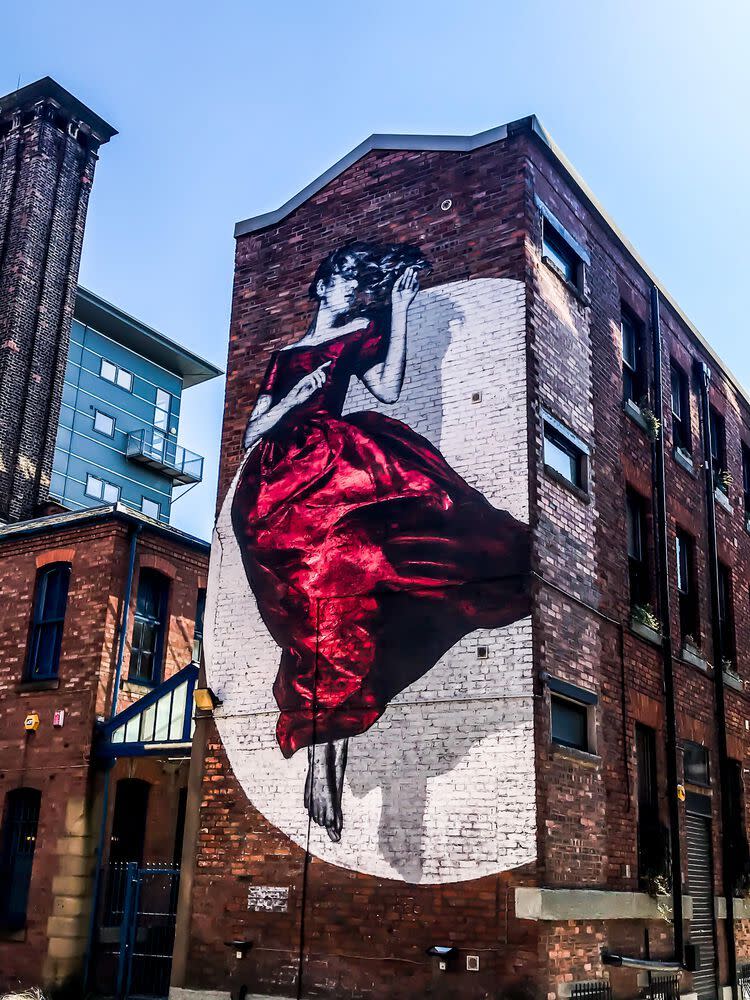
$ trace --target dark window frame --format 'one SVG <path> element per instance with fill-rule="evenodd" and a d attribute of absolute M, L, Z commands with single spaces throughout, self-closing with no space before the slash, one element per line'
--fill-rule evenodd
<path fill-rule="evenodd" d="M 194 663 L 199 663 L 201 658 L 203 647 L 204 623 L 206 600 L 206 588 L 198 588 L 196 600 L 196 605 L 192 659 Z"/>
<path fill-rule="evenodd" d="M 579 493 L 588 496 L 588 486 L 590 451 L 584 442 L 552 416 L 543 411 L 542 416 L 542 458 L 545 471 L 557 480 L 571 487 Z M 570 460 L 571 466 L 571 476 L 547 460 L 548 456 L 547 447 L 548 441 L 552 448 Z"/>
<path fill-rule="evenodd" d="M 626 486 L 626 541 L 628 564 L 629 593 L 631 606 L 649 607 L 652 599 L 650 568 L 650 554 L 647 507 L 647 499 L 632 487 Z"/>
<path fill-rule="evenodd" d="M 553 745 L 575 750 L 595 756 L 595 719 L 594 714 L 599 699 L 595 693 L 554 677 L 547 675 L 546 682 L 550 695 L 550 738 Z M 577 720 L 580 731 L 580 738 L 570 739 L 560 734 L 560 727 Z"/>
<path fill-rule="evenodd" d="M 648 374 L 646 364 L 645 337 L 644 325 L 633 312 L 621 304 L 621 353 L 624 402 L 630 401 L 638 407 L 648 395 Z M 632 343 L 632 352 L 625 349 L 628 343 Z"/>
<path fill-rule="evenodd" d="M 8 790 L 4 806 L 0 855 L 0 927 L 9 932 L 22 930 L 26 924 L 41 805 L 42 793 L 39 789 L 24 786 Z"/>
<path fill-rule="evenodd" d="M 690 414 L 690 382 L 687 374 L 676 362 L 672 361 L 670 367 L 670 380 L 671 402 L 673 447 L 692 457 L 692 432 Z"/>
<path fill-rule="evenodd" d="M 713 467 L 714 487 L 728 496 L 728 485 L 721 473 L 728 473 L 727 462 L 726 429 L 725 417 L 711 405 L 709 409 L 710 420 L 711 454 Z"/>
<path fill-rule="evenodd" d="M 750 530 L 750 447 L 743 441 L 741 446 L 742 456 L 743 488 L 743 495 L 744 511 L 746 527 Z"/>
<path fill-rule="evenodd" d="M 691 534 L 678 526 L 675 536 L 675 555 L 677 567 L 676 578 L 681 638 L 691 636 L 698 646 L 700 639 L 700 623 L 695 554 L 695 540 Z"/>
<path fill-rule="evenodd" d="M 731 567 L 719 560 L 718 567 L 718 594 L 719 616 L 722 660 L 734 664 L 736 654 L 735 625 L 733 602 L 734 592 Z"/>
<path fill-rule="evenodd" d="M 128 674 L 128 679 L 136 683 L 154 686 L 159 683 L 162 677 L 166 635 L 169 621 L 170 578 L 151 567 L 145 567 L 140 570 L 137 590 Z"/>
<path fill-rule="evenodd" d="M 711 787 L 711 774 L 710 751 L 702 744 L 689 740 L 682 740 L 683 756 L 683 771 L 685 783 L 705 787 Z M 690 774 L 688 768 L 692 769 L 699 768 L 703 769 L 705 777 L 696 776 L 695 769 Z M 694 758 L 691 763 L 688 759 L 690 754 Z"/>
<path fill-rule="evenodd" d="M 59 668 L 72 569 L 69 563 L 57 562 L 40 567 L 36 576 L 32 611 L 27 644 L 27 652 L 23 676 L 25 681 L 49 681 L 59 678 Z"/>
<path fill-rule="evenodd" d="M 590 256 L 583 246 L 571 235 L 548 207 L 539 198 L 535 197 L 536 204 L 540 212 L 541 222 L 541 255 L 544 262 L 584 304 L 589 304 L 585 293 L 586 277 L 586 269 L 590 262 Z"/>

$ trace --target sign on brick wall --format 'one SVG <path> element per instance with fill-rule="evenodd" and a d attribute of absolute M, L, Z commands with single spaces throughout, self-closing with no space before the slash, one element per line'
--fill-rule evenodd
<path fill-rule="evenodd" d="M 510 279 L 478 279 L 418 289 L 429 266 L 416 248 L 354 245 L 324 260 L 310 288 L 314 303 L 311 326 L 296 344 L 273 354 L 244 438 L 248 450 L 217 520 L 205 627 L 209 683 L 223 698 L 215 717 L 235 774 L 255 807 L 292 840 L 328 862 L 380 876 L 431 884 L 469 879 L 523 865 L 535 857 L 532 659 L 528 591 L 528 493 L 524 284 Z"/>

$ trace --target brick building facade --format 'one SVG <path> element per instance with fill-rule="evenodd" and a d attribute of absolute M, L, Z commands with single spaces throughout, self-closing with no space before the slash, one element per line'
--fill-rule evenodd
<path fill-rule="evenodd" d="M 209 618 L 215 625 L 207 662 L 208 681 L 223 704 L 197 724 L 187 831 L 197 850 L 182 886 L 172 997 L 267 995 L 566 997 L 580 981 L 608 981 L 617 999 L 638 996 L 638 967 L 667 974 L 681 962 L 680 995 L 699 998 L 730 995 L 737 968 L 749 955 L 745 774 L 748 734 L 750 401 L 735 379 L 663 290 L 533 118 L 471 138 L 374 136 L 279 210 L 239 224 L 218 506 L 234 491 L 245 428 L 273 352 L 294 344 L 311 320 L 308 283 L 326 254 L 355 240 L 416 246 L 433 265 L 410 312 L 410 329 L 435 342 L 429 303 L 437 297 L 465 311 L 448 322 L 440 379 L 409 378 L 419 360 L 409 354 L 403 392 L 412 394 L 407 422 L 430 438 L 433 409 L 454 429 L 439 444 L 461 474 L 493 499 L 483 460 L 498 462 L 497 480 L 525 482 L 527 514 L 500 485 L 500 504 L 530 524 L 532 544 L 529 690 L 501 687 L 526 654 L 502 629 L 469 635 L 447 654 L 458 675 L 488 686 L 485 699 L 449 686 L 429 688 L 436 667 L 416 689 L 418 725 L 398 731 L 392 705 L 373 729 L 382 740 L 359 736 L 350 745 L 369 749 L 348 765 L 342 844 L 331 847 L 312 824 L 298 831 L 303 792 L 287 788 L 295 765 L 274 752 L 256 718 L 275 709 L 269 698 L 249 704 L 240 691 L 278 651 L 262 630 L 244 633 L 245 605 L 239 606 L 233 630 L 218 566 L 226 564 L 227 535 L 218 534 L 209 589 Z M 446 735 L 435 735 L 441 710 L 454 730 L 485 747 L 483 700 L 499 709 L 512 732 L 509 752 L 477 783 L 469 747 L 443 773 L 428 771 L 426 801 L 438 787 L 437 808 L 460 820 L 459 834 L 443 845 L 448 870 L 426 877 L 423 857 L 441 820 L 413 831 L 414 784 L 353 787 L 385 755 L 396 771 L 415 743 L 445 751 Z M 480 355 L 487 337 L 508 335 L 509 325 L 471 326 L 464 296 L 488 282 L 521 288 L 523 394 L 510 416 L 503 411 L 514 354 L 492 369 L 476 370 L 450 353 L 457 333 L 473 335 Z M 514 760 L 521 771 L 530 760 L 533 800 L 517 844 L 531 843 L 531 856 L 507 861 L 509 805 L 497 796 L 514 777 Z M 355 798 L 366 805 L 385 792 L 380 825 L 356 827 Z M 523 443 L 504 466 L 504 443 L 513 426 L 523 428 Z M 428 951 L 435 946 L 453 947 L 444 971 Z M 679 878 L 673 906 L 683 920 L 669 922 L 670 879 Z M 526 703 L 533 723 L 529 750 L 520 718 Z M 467 868 L 456 869 L 462 843 L 470 845 Z M 256 639 L 244 650 L 232 633 Z M 490 873 L 478 863 L 486 849 Z"/>
<path fill-rule="evenodd" d="M 106 463 L 117 425 L 148 439 L 129 466 L 119 449 L 117 477 L 127 479 L 132 504 L 156 484 L 180 482 L 199 482 L 201 473 L 184 476 L 185 450 L 176 445 L 176 410 L 181 389 L 218 374 L 217 369 L 77 285 L 87 206 L 98 150 L 116 131 L 51 79 L 46 78 L 0 99 L 0 544 L 0 987 L 66 987 L 68 996 L 82 996 L 85 971 L 91 984 L 109 989 L 106 947 L 119 940 L 121 920 L 101 917 L 121 903 L 114 864 L 158 862 L 177 868 L 181 858 L 195 680 L 208 564 L 208 543 L 169 526 L 169 504 L 134 509 L 121 504 Z M 85 481 L 86 499 L 70 502 L 63 491 L 50 500 L 53 454 L 61 422 L 66 439 L 65 470 Z M 93 398 L 111 424 L 111 433 L 92 439 Z M 80 340 L 70 358 L 70 332 L 76 300 Z M 88 452 L 74 456 L 72 411 L 79 441 L 88 435 Z M 67 420 L 59 420 L 67 400 Z"/>

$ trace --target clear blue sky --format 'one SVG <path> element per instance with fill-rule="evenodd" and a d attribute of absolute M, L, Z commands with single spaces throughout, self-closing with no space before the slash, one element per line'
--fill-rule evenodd
<path fill-rule="evenodd" d="M 121 134 L 103 149 L 92 196 L 81 273 L 82 283 L 224 367 L 228 331 L 235 221 L 276 207 L 372 132 L 471 133 L 535 112 L 609 212 L 683 308 L 746 385 L 750 384 L 747 324 L 750 135 L 746 111 L 750 85 L 750 6 L 726 2 L 513 0 L 380 0 L 376 3 L 285 0 L 257 3 L 252 0 L 130 0 L 124 3 L 7 0 L 3 7 L 0 95 L 49 74 L 118 128 Z M 207 536 L 212 524 L 224 384 L 215 383 L 186 393 L 181 442 L 207 456 L 206 481 L 174 506 L 173 522 L 186 530 Z"/>

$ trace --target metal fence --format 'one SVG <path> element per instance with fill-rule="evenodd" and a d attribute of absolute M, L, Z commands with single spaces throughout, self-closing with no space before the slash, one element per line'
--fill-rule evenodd
<path fill-rule="evenodd" d="M 750 963 L 739 966 L 737 983 L 740 1000 L 750 1000 Z"/>
<path fill-rule="evenodd" d="M 651 982 L 648 986 L 644 987 L 640 995 L 643 1000 L 679 1000 L 680 994 L 680 980 L 678 975 L 668 975 L 666 976 L 653 976 Z"/>
<path fill-rule="evenodd" d="M 597 980 L 572 984 L 571 998 L 588 998 L 588 1000 L 612 1000 L 613 996 L 610 984 L 605 980 Z"/>

